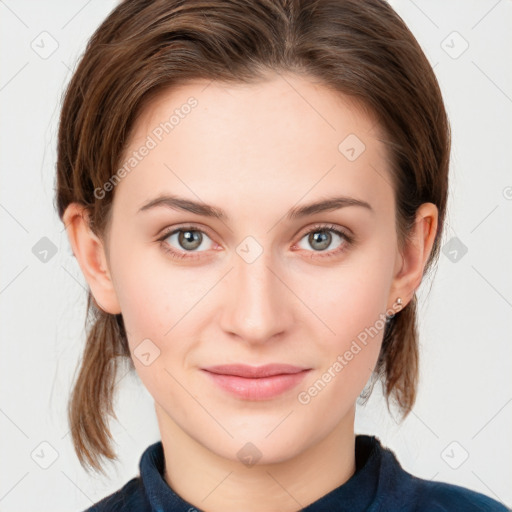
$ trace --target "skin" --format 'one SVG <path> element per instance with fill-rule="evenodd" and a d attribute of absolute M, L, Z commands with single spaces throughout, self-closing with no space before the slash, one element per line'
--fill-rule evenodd
<path fill-rule="evenodd" d="M 420 206 L 410 242 L 400 249 L 395 228 L 395 204 L 387 152 L 378 124 L 352 101 L 304 77 L 271 75 L 265 82 L 249 85 L 196 81 L 165 92 L 145 108 L 135 126 L 126 154 L 140 147 L 150 132 L 193 95 L 199 103 L 116 187 L 108 239 L 99 238 L 88 229 L 87 216 L 80 204 L 70 204 L 64 218 L 72 248 L 98 305 L 110 314 L 122 313 L 137 374 L 153 397 L 165 455 L 165 479 L 170 486 L 194 506 L 209 511 L 296 511 L 347 481 L 355 472 L 354 414 L 356 401 L 375 366 L 382 341 L 383 329 L 307 404 L 299 403 L 298 394 L 314 384 L 363 331 L 392 309 L 398 296 L 405 307 L 421 282 L 423 270 L 434 241 L 437 224 L 437 208 L 429 202 Z M 313 369 L 297 387 L 269 400 L 243 400 L 216 387 L 199 368 L 213 364 L 242 363 L 257 365 L 280 361 Z M 190 223 L 204 234 L 201 246 L 193 253 L 197 258 L 172 259 L 157 239 L 168 228 Z M 140 207 L 163 192 L 222 207 L 230 218 L 224 221 L 162 207 L 138 213 Z M 289 209 L 334 195 L 344 195 L 368 202 L 374 211 L 352 205 L 290 221 L 285 216 Z M 333 232 L 330 245 L 322 250 L 306 234 L 319 223 L 333 225 L 356 236 L 352 246 Z M 350 162 L 337 147 L 352 132 L 367 146 L 357 159 Z M 160 350 L 160 355 L 147 367 L 132 352 L 146 338 Z M 247 236 L 252 236 L 264 252 L 250 264 L 236 252 Z M 249 441 L 262 453 L 256 464 L 247 467 L 236 454 Z M 188 254 L 176 235 L 167 237 L 165 242 L 179 252 Z"/>

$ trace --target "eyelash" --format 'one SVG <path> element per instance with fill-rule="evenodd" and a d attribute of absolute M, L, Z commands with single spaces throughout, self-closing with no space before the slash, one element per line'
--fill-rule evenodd
<path fill-rule="evenodd" d="M 316 257 L 314 250 L 311 257 L 330 258 L 337 256 L 349 249 L 354 244 L 355 239 L 334 225 L 326 224 L 318 224 L 301 235 L 299 241 L 309 234 L 322 231 L 330 231 L 334 233 L 344 240 L 342 247 L 324 254 L 320 251 L 316 252 Z M 197 255 L 195 251 L 178 251 L 170 247 L 165 241 L 170 236 L 176 233 L 190 231 L 200 232 L 210 237 L 204 230 L 192 225 L 187 225 L 167 230 L 158 240 L 165 253 L 169 254 L 174 259 L 180 260 L 188 258 L 193 260 L 200 257 L 200 251 Z"/>

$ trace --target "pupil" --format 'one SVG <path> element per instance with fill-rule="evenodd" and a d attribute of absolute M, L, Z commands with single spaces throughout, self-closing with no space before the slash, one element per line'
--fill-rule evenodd
<path fill-rule="evenodd" d="M 201 234 L 196 231 L 181 231 L 179 237 L 179 241 L 182 246 L 186 249 L 195 249 L 200 246 L 201 240 Z"/>
<path fill-rule="evenodd" d="M 330 240 L 331 236 L 329 232 L 325 231 L 319 231 L 312 233 L 310 236 L 310 242 L 313 242 L 312 245 L 315 249 L 315 243 L 320 242 L 320 246 L 316 249 L 314 250 L 321 250 L 327 248 L 330 244 Z"/>

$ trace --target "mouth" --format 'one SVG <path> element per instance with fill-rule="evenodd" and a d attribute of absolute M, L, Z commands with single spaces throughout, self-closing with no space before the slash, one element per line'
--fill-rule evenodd
<path fill-rule="evenodd" d="M 200 369 L 223 390 L 244 400 L 264 400 L 276 397 L 297 386 L 311 369 L 287 364 L 269 364 L 258 367 L 240 364 L 233 364 L 229 365 L 218 365 Z"/>

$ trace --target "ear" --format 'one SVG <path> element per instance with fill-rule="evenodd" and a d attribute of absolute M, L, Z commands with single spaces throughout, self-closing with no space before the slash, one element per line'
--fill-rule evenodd
<path fill-rule="evenodd" d="M 84 206 L 78 203 L 71 203 L 64 212 L 63 219 L 73 253 L 78 262 L 84 276 L 88 284 L 96 304 L 104 311 L 111 314 L 120 314 L 121 310 L 113 285 L 103 242 L 94 234 L 90 228 L 88 213 Z"/>
<path fill-rule="evenodd" d="M 410 236 L 402 250 L 397 250 L 397 256 L 395 268 L 395 273 L 392 283 L 389 300 L 394 303 L 399 296 L 402 300 L 402 308 L 406 306 L 413 297 L 414 293 L 421 283 L 425 266 L 432 249 L 437 229 L 438 221 L 438 208 L 432 203 L 423 203 L 418 209 L 416 215 L 415 223 L 411 231 Z"/>

